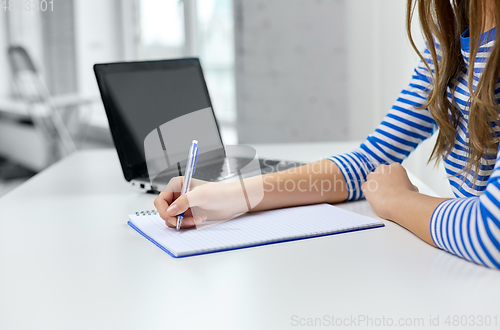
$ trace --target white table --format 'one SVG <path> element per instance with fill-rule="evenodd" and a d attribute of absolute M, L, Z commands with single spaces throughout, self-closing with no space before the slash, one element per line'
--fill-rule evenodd
<path fill-rule="evenodd" d="M 127 226 L 127 215 L 138 210 L 152 209 L 154 196 L 137 192 L 123 178 L 116 154 L 113 150 L 79 152 L 56 164 L 0 199 L 0 329 L 269 329 L 298 328 L 297 324 L 311 318 L 327 319 L 352 317 L 359 323 L 359 314 L 371 318 L 373 323 L 386 322 L 424 322 L 424 328 L 428 328 L 430 316 L 439 318 L 440 325 L 444 326 L 447 315 L 496 315 L 500 323 L 500 272 L 475 265 L 427 245 L 405 229 L 387 221 L 383 228 L 180 259 L 172 258 Z M 353 143 L 319 143 L 315 144 L 256 146 L 260 155 L 308 161 L 353 149 Z M 342 206 L 356 212 L 375 216 L 365 200 Z M 431 193 L 418 180 L 414 181 L 421 191 Z"/>

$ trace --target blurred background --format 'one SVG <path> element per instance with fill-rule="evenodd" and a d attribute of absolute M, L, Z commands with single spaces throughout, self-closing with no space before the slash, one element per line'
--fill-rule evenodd
<path fill-rule="evenodd" d="M 418 60 L 407 40 L 405 29 L 405 1 L 397 0 L 79 0 L 21 1 L 5 1 L 0 9 L 0 196 L 74 150 L 113 147 L 104 111 L 93 71 L 94 63 L 176 58 L 196 56 L 201 60 L 216 115 L 226 144 L 287 143 L 322 141 L 361 141 L 372 132 L 410 79 L 412 71 Z M 427 141 L 403 163 L 441 196 L 451 196 L 442 164 L 437 167 L 426 164 L 434 139 Z M 419 47 L 423 44 L 417 25 L 413 27 Z"/>

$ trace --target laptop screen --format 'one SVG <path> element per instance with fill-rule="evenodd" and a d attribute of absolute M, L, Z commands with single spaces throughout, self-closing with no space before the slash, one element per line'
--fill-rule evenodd
<path fill-rule="evenodd" d="M 175 119 L 205 108 L 204 116 L 189 116 L 191 125 L 169 125 L 169 131 L 163 130 L 163 137 L 162 146 L 171 154 L 183 154 L 187 157 L 191 140 L 196 139 L 200 141 L 200 153 L 208 147 L 213 150 L 217 148 L 223 152 L 222 142 L 199 61 L 195 59 L 181 59 L 160 61 L 99 64 L 94 67 L 113 138 L 126 180 L 148 177 L 144 146 L 145 138 L 154 130 L 158 129 L 168 123 L 175 123 Z M 185 123 L 185 121 L 179 119 L 179 123 Z M 202 143 L 208 146 L 203 148 Z"/>

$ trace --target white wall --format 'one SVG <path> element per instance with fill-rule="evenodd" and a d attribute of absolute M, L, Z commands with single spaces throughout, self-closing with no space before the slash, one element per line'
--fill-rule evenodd
<path fill-rule="evenodd" d="M 410 81 L 412 72 L 419 60 L 409 43 L 405 28 L 406 8 L 406 2 L 399 0 L 352 0 L 347 2 L 347 44 L 348 72 L 347 76 L 348 92 L 349 131 L 351 140 L 364 140 L 374 129 L 389 110 L 401 91 Z M 435 141 L 434 137 L 419 146 L 403 164 L 439 194 L 443 196 L 453 196 L 442 163 L 435 169 L 433 164 L 427 165 L 427 161 Z M 419 30 L 418 17 L 416 17 L 412 28 L 413 37 L 420 49 L 425 45 Z"/>
<path fill-rule="evenodd" d="M 356 0 L 347 2 L 347 43 L 348 73 L 347 77 L 348 87 L 348 110 L 350 114 L 350 139 L 355 140 L 364 139 L 376 126 L 391 107 L 401 90 L 409 83 L 413 69 L 418 62 L 418 58 L 413 51 L 406 35 L 405 23 L 406 7 L 406 2 L 399 0 Z M 420 39 L 420 33 L 416 37 Z"/>
<path fill-rule="evenodd" d="M 237 120 L 238 135 L 240 143 L 314 141 L 339 140 L 348 138 L 348 113 L 346 109 L 346 92 L 345 9 L 345 0 L 312 1 L 306 0 L 261 0 L 257 1 L 235 0 L 235 38 L 236 54 Z"/>

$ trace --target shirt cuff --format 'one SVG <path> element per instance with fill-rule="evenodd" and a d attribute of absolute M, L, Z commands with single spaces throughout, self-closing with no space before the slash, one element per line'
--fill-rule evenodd
<path fill-rule="evenodd" d="M 346 153 L 330 157 L 328 159 L 334 162 L 339 168 L 345 179 L 348 191 L 348 196 L 347 201 L 360 199 L 365 197 L 360 186 L 366 181 L 366 177 L 369 172 L 368 168 L 355 153 Z"/>

